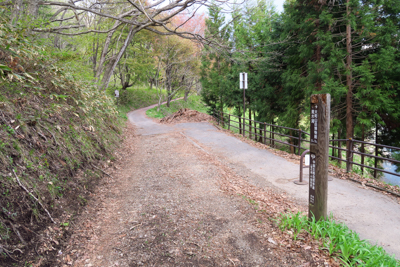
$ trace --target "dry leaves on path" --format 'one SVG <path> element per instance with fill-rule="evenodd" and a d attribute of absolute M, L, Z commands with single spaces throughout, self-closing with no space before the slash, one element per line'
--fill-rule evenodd
<path fill-rule="evenodd" d="M 213 117 L 207 114 L 199 112 L 195 110 L 192 110 L 185 108 L 174 113 L 169 116 L 165 117 L 160 120 L 160 123 L 172 124 L 176 123 L 193 122 L 203 122 L 214 121 Z"/>
<path fill-rule="evenodd" d="M 284 234 L 269 220 L 273 214 L 290 209 L 295 211 L 304 209 L 289 200 L 287 196 L 268 188 L 258 188 L 252 185 L 239 173 L 231 169 L 223 160 L 218 159 L 196 146 L 180 133 L 171 133 L 148 136 L 138 136 L 129 133 L 120 151 L 118 151 L 118 163 L 105 171 L 115 177 L 100 185 L 82 214 L 74 223 L 73 234 L 59 259 L 59 266 L 237 266 L 325 266 L 329 259 L 315 250 L 316 244 L 292 243 L 290 235 Z"/>

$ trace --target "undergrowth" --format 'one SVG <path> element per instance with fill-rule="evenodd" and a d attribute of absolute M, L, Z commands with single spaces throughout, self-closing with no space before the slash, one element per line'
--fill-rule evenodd
<path fill-rule="evenodd" d="M 51 219 L 46 210 L 52 217 L 57 218 L 64 213 L 68 202 L 71 207 L 78 204 L 85 204 L 81 200 L 94 178 L 99 176 L 99 170 L 92 167 L 99 162 L 109 159 L 113 150 L 118 145 L 121 128 L 118 118 L 118 112 L 114 107 L 113 99 L 98 91 L 92 83 L 77 80 L 66 68 L 62 68 L 49 52 L 52 48 L 39 45 L 28 38 L 25 29 L 11 26 L 0 18 L 0 196 L 0 266 L 10 266 L 20 259 L 27 258 L 28 253 L 38 247 L 39 237 L 38 233 L 50 223 Z M 33 257 L 43 257 L 36 252 Z M 81 171 L 81 175 L 76 175 Z"/>
<path fill-rule="evenodd" d="M 285 214 L 281 214 L 277 221 L 281 230 L 291 230 L 293 239 L 295 240 L 299 239 L 302 235 L 310 235 L 315 239 L 320 241 L 322 245 L 320 249 L 328 252 L 330 256 L 338 258 L 344 266 L 366 266 L 370 267 L 381 266 L 389 267 L 400 266 L 400 261 L 396 260 L 393 256 L 388 255 L 386 251 L 383 248 L 376 245 L 372 245 L 368 242 L 359 238 L 358 234 L 351 230 L 346 225 L 337 222 L 331 217 L 327 220 L 322 220 L 316 221 L 314 217 L 313 219 L 308 221 L 308 217 L 299 212 L 295 214 L 289 213 Z"/>
<path fill-rule="evenodd" d="M 183 108 L 187 108 L 192 110 L 196 110 L 203 113 L 206 113 L 207 109 L 207 108 L 203 103 L 201 100 L 201 96 L 193 95 L 189 97 L 187 101 L 185 101 L 182 99 L 174 101 L 170 103 L 170 108 L 165 105 L 161 105 L 159 111 L 157 111 L 158 107 L 157 106 L 151 109 L 147 110 L 146 115 L 153 118 L 163 118 L 172 114 Z"/>
<path fill-rule="evenodd" d="M 151 89 L 145 86 L 135 86 L 125 89 L 127 90 L 119 90 L 120 96 L 118 99 L 115 99 L 119 113 L 121 118 L 127 119 L 126 114 L 131 111 L 137 109 L 149 106 L 159 102 L 157 101 L 159 100 L 156 89 Z M 110 87 L 106 90 L 108 95 L 114 97 L 114 91 L 120 88 L 114 87 Z M 166 95 L 167 94 L 163 94 L 162 99 L 165 99 Z"/>

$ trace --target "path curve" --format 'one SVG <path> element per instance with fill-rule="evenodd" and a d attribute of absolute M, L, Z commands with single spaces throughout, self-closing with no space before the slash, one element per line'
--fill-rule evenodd
<path fill-rule="evenodd" d="M 299 166 L 266 150 L 256 148 L 222 132 L 209 123 L 186 123 L 171 125 L 159 124 L 148 118 L 145 113 L 145 111 L 153 106 L 129 112 L 128 115 L 129 121 L 138 127 L 137 133 L 141 135 L 154 135 L 176 131 L 183 133 L 189 139 L 200 146 L 205 150 L 234 164 L 244 166 L 248 171 L 248 177 L 253 184 L 263 188 L 272 186 L 285 191 L 290 195 L 296 198 L 298 202 L 307 205 L 308 191 L 308 186 L 295 185 L 292 181 L 298 179 L 299 171 Z M 343 222 L 351 229 L 359 233 L 361 238 L 383 247 L 390 254 L 395 254 L 396 258 L 400 259 L 400 201 L 392 196 L 385 195 L 349 181 L 333 178 L 328 187 L 328 212 L 332 213 L 338 220 Z M 304 174 L 306 182 L 308 179 L 308 168 Z M 252 173 L 257 178 L 252 179 Z"/>

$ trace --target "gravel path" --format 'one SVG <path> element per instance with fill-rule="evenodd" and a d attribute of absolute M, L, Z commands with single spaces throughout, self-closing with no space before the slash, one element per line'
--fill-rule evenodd
<path fill-rule="evenodd" d="M 256 148 L 226 134 L 207 123 L 187 123 L 172 125 L 162 125 L 145 117 L 145 109 L 129 112 L 128 117 L 134 125 L 128 124 L 122 149 L 116 153 L 117 163 L 106 170 L 112 177 L 104 178 L 82 213 L 71 228 L 72 235 L 66 248 L 60 252 L 60 266 L 214 266 L 339 266 L 320 251 L 319 244 L 310 240 L 293 241 L 288 233 L 283 233 L 269 220 L 281 212 L 306 210 L 307 187 L 294 186 L 292 181 L 297 178 L 298 166 L 265 150 Z M 379 203 L 381 198 L 396 209 L 400 208 L 395 199 L 381 195 L 375 196 L 373 191 L 359 188 L 350 183 L 341 188 L 333 185 L 344 182 L 337 179 L 329 184 L 330 211 L 336 205 L 344 209 L 334 210 L 334 216 L 347 216 L 347 224 L 365 220 L 368 216 L 375 220 L 375 210 L 371 208 L 353 212 L 362 206 L 366 195 Z M 399 233 L 397 226 L 393 221 L 393 232 L 381 227 L 381 237 L 386 238 L 385 232 L 391 232 L 394 237 Z M 395 214 L 389 213 L 382 207 L 380 211 L 392 216 L 376 220 L 395 220 L 400 213 Z M 397 241 L 384 248 L 395 254 L 399 245 Z M 339 196 L 345 199 L 340 203 L 332 203 L 332 198 Z M 376 222 L 369 220 L 370 225 L 362 227 L 366 229 Z M 350 188 L 355 187 L 354 193 Z"/>
<path fill-rule="evenodd" d="M 210 155 L 178 131 L 154 135 L 128 136 L 120 164 L 112 174 L 114 178 L 100 186 L 77 223 L 81 226 L 71 238 L 71 246 L 63 253 L 74 254 L 65 262 L 75 266 L 257 266 L 314 266 L 323 265 L 323 259 L 319 264 L 312 258 L 310 250 L 278 244 L 281 232 L 265 219 L 245 197 L 229 189 L 236 186 L 242 190 L 250 186 L 241 176 L 246 172 L 238 166 L 234 169 Z M 290 201 L 285 202 L 280 193 L 274 190 L 259 190 L 258 194 L 268 195 L 272 205 L 283 208 L 291 207 Z"/>
<path fill-rule="evenodd" d="M 164 125 L 158 125 L 144 116 L 144 110 L 136 111 L 129 114 L 130 121 L 139 126 L 138 134 L 149 134 L 154 131 L 161 131 L 173 130 L 182 132 L 209 152 L 235 165 L 240 165 L 246 168 L 249 176 L 252 177 L 249 182 L 260 187 L 274 186 L 286 192 L 291 196 L 296 198 L 296 202 L 304 205 L 308 205 L 308 186 L 300 186 L 293 183 L 299 177 L 299 165 L 295 164 L 264 149 L 260 149 L 244 142 L 217 129 L 213 125 L 206 123 L 185 123 L 173 125 L 168 128 Z M 332 177 L 333 181 L 329 182 L 328 189 L 328 212 L 333 214 L 335 218 L 343 222 L 352 229 L 360 234 L 361 238 L 369 240 L 374 244 L 384 247 L 386 251 L 400 259 L 400 202 L 399 198 L 377 192 L 368 187 L 344 180 L 338 179 Z M 308 169 L 304 170 L 304 180 L 308 181 Z M 151 121 L 151 124 L 141 124 L 145 121 Z"/>

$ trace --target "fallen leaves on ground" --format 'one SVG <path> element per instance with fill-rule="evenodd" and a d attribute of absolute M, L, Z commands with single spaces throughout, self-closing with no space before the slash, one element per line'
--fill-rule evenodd
<path fill-rule="evenodd" d="M 174 113 L 168 116 L 161 119 L 160 122 L 161 123 L 171 124 L 174 123 L 195 122 L 203 122 L 214 121 L 213 117 L 207 114 L 199 112 L 195 110 L 191 110 L 186 108 L 182 109 L 181 109 Z"/>

